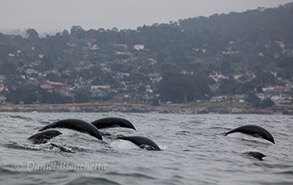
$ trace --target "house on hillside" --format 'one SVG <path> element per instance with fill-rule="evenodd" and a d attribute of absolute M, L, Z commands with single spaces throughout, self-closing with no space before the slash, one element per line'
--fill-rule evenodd
<path fill-rule="evenodd" d="M 28 68 L 30 69 L 26 69 L 25 72 L 27 75 L 38 74 L 39 72 L 34 69 Z"/>
<path fill-rule="evenodd" d="M 138 51 L 143 50 L 145 46 L 142 44 L 135 44 L 133 47 L 134 49 Z"/>
<path fill-rule="evenodd" d="M 214 73 L 210 73 L 209 76 L 211 78 L 214 80 L 216 81 L 214 82 L 217 82 L 222 79 L 228 79 L 228 77 L 221 74 L 222 73 L 216 72 L 212 72 Z"/>
<path fill-rule="evenodd" d="M 286 99 L 286 96 L 284 95 L 275 95 L 271 97 L 271 100 L 276 104 L 284 104 Z"/>
<path fill-rule="evenodd" d="M 4 91 L 8 91 L 7 87 L 3 86 L 5 85 L 0 82 L 0 92 Z"/>
<path fill-rule="evenodd" d="M 55 91 L 66 91 L 67 87 L 68 86 L 64 83 L 60 82 L 53 82 L 49 81 L 47 82 L 46 82 L 40 85 L 40 89 L 41 88 L 48 91 L 48 92 L 53 93 Z"/>
<path fill-rule="evenodd" d="M 112 97 L 112 102 L 115 103 L 123 103 L 125 101 L 124 96 L 125 95 L 116 95 Z"/>
<path fill-rule="evenodd" d="M 90 88 L 92 90 L 100 89 L 104 89 L 105 90 L 110 89 L 110 85 L 91 85 Z"/>

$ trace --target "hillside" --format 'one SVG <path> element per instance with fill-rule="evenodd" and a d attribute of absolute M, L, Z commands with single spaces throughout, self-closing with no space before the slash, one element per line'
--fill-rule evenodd
<path fill-rule="evenodd" d="M 101 101 L 143 103 L 156 105 L 161 102 L 169 102 L 178 103 L 200 101 L 246 101 L 251 103 L 255 106 L 270 106 L 271 100 L 276 104 L 292 104 L 293 86 L 293 2 L 277 8 L 250 10 L 242 13 L 233 13 L 192 18 L 166 24 L 155 24 L 151 26 L 143 26 L 133 30 L 119 30 L 115 28 L 111 29 L 85 30 L 79 26 L 72 26 L 71 31 L 65 30 L 55 35 L 48 35 L 41 39 L 36 30 L 32 29 L 27 30 L 27 37 L 0 34 L 0 103 L 26 104 L 37 103 L 76 103 Z"/>

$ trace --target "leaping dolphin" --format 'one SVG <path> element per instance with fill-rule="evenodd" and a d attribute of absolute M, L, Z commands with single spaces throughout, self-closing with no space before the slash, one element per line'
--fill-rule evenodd
<path fill-rule="evenodd" d="M 256 137 L 260 137 L 271 142 L 275 144 L 273 136 L 265 129 L 259 126 L 255 125 L 246 125 L 234 129 L 226 133 L 225 136 L 232 133 L 238 132 L 249 135 Z"/>
<path fill-rule="evenodd" d="M 32 144 L 41 144 L 48 143 L 46 142 L 50 140 L 50 139 L 62 134 L 62 133 L 56 130 L 46 130 L 46 131 L 38 133 L 35 134 L 29 137 L 28 140 L 30 140 L 34 143 Z"/>
<path fill-rule="evenodd" d="M 39 130 L 39 131 L 43 131 L 52 128 L 66 128 L 70 129 L 84 133 L 87 133 L 92 136 L 100 140 L 102 140 L 102 137 L 98 129 L 93 125 L 89 123 L 82 120 L 76 119 L 63 119 L 65 120 L 60 120 L 51 124 L 48 125 L 40 129 Z"/>
<path fill-rule="evenodd" d="M 147 149 L 148 150 L 154 150 L 158 151 L 161 150 L 159 146 L 151 140 L 145 137 L 139 136 L 128 136 L 120 135 L 116 137 L 118 138 L 117 139 L 127 140 L 133 143 L 138 146 L 138 147 Z"/>
<path fill-rule="evenodd" d="M 104 118 L 96 120 L 91 123 L 92 124 L 97 128 L 100 129 L 112 127 L 123 127 L 132 129 L 136 130 L 132 123 L 129 121 L 125 119 L 116 117 L 106 117 L 108 118 Z"/>

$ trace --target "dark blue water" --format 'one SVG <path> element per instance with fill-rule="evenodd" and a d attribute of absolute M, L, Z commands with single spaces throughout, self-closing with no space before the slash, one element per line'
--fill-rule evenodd
<path fill-rule="evenodd" d="M 187 115 L 165 114 L 133 114 L 111 113 L 0 113 L 0 184 L 67 184 L 114 184 L 217 184 L 254 184 L 271 185 L 278 184 L 289 185 L 293 184 L 293 117 L 280 115 Z M 107 116 L 116 116 L 125 118 L 131 121 L 137 129 L 136 131 L 123 128 L 111 128 L 104 131 L 113 135 L 138 135 L 148 137 L 157 143 L 164 151 L 149 151 L 141 149 L 126 141 L 119 141 L 107 138 L 103 141 L 99 141 L 95 138 L 86 134 L 64 129 L 60 129 L 63 134 L 49 141 L 65 147 L 75 153 L 66 153 L 48 144 L 35 145 L 26 140 L 29 136 L 35 133 L 37 129 L 45 125 L 61 119 L 71 118 L 82 119 L 89 122 Z M 256 124 L 269 130 L 275 139 L 275 145 L 265 140 L 239 134 L 224 136 L 224 133 L 233 128 L 247 124 Z M 243 153 L 249 151 L 263 152 L 266 156 L 262 162 Z"/>

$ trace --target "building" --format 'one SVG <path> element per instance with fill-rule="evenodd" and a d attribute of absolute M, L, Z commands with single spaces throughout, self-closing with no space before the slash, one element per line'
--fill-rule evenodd
<path fill-rule="evenodd" d="M 67 89 L 67 85 L 61 82 L 53 82 L 47 81 L 49 82 L 46 82 L 40 85 L 40 89 L 41 88 L 45 90 L 46 90 L 51 93 L 55 91 L 65 91 Z"/>

